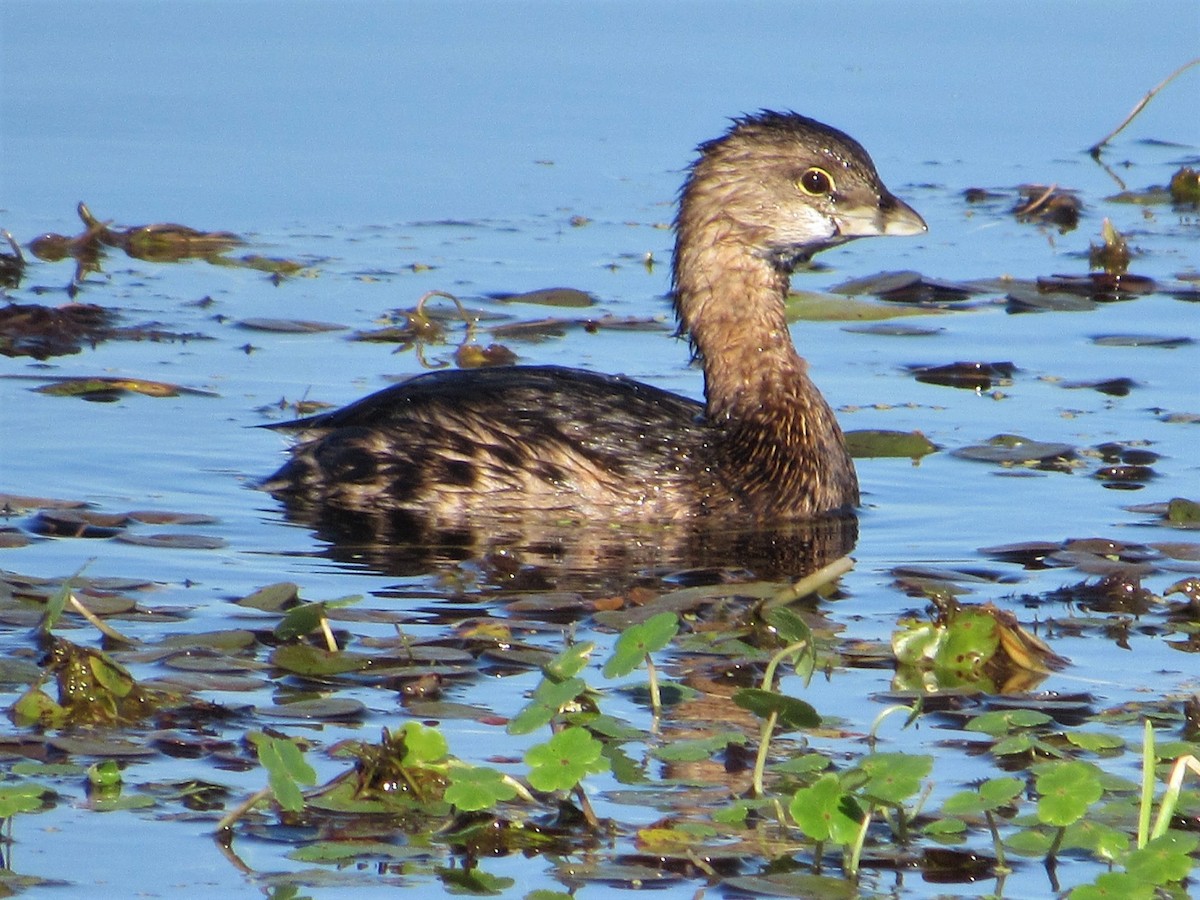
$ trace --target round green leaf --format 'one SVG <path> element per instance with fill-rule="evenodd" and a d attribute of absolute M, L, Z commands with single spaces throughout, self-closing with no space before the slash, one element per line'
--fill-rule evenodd
<path fill-rule="evenodd" d="M 832 773 L 821 776 L 812 786 L 797 789 L 789 806 L 791 815 L 805 835 L 817 841 L 832 841 L 838 844 L 849 844 L 856 840 L 862 817 L 862 811 L 853 797 L 842 790 L 838 777 Z"/>
<path fill-rule="evenodd" d="M 1043 769 L 1036 779 L 1036 789 L 1040 795 L 1037 810 L 1038 819 L 1045 824 L 1062 827 L 1072 824 L 1083 816 L 1090 805 L 1099 799 L 1103 791 L 1095 767 L 1085 762 L 1070 760 L 1055 763 Z"/>
<path fill-rule="evenodd" d="M 1154 887 L 1124 872 L 1107 872 L 1098 876 L 1092 884 L 1078 886 L 1072 890 L 1068 896 L 1068 900 L 1151 900 L 1155 894 Z"/>
<path fill-rule="evenodd" d="M 624 677 L 638 667 L 647 656 L 666 647 L 678 631 L 679 621 L 677 614 L 673 612 L 664 612 L 653 616 L 642 623 L 630 626 L 618 638 L 612 655 L 604 666 L 603 673 L 606 678 Z"/>
<path fill-rule="evenodd" d="M 896 753 L 875 753 L 862 759 L 857 767 L 869 777 L 861 789 L 863 794 L 885 805 L 898 806 L 920 790 L 921 781 L 932 770 L 933 756 Z"/>
<path fill-rule="evenodd" d="M 472 767 L 468 768 L 455 768 L 450 771 L 451 782 L 444 792 L 445 801 L 451 803 L 462 812 L 468 812 L 490 808 L 503 801 L 510 800 L 517 795 L 516 788 L 509 782 L 504 779 L 503 773 L 489 767 Z"/>
<path fill-rule="evenodd" d="M 1145 847 L 1133 851 L 1125 861 L 1125 869 L 1128 874 L 1148 884 L 1163 885 L 1184 879 L 1192 870 L 1193 862 L 1189 855 L 1199 842 L 1196 835 L 1169 832 L 1161 837 L 1148 842 Z"/>
<path fill-rule="evenodd" d="M 603 745 L 582 728 L 570 727 L 559 732 L 548 742 L 533 747 L 525 754 L 525 762 L 530 766 L 529 783 L 535 788 L 542 791 L 569 790 L 588 774 L 606 771 L 610 765 L 602 756 Z"/>
<path fill-rule="evenodd" d="M 449 749 L 446 739 L 437 729 L 427 727 L 417 722 L 410 721 L 403 725 L 405 753 L 402 763 L 407 766 L 424 766 L 443 761 L 446 757 Z"/>

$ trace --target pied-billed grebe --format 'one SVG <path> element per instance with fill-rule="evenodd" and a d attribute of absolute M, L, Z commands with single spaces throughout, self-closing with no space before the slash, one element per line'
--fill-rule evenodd
<path fill-rule="evenodd" d="M 833 412 L 811 380 L 789 334 L 784 307 L 792 269 L 815 253 L 860 236 L 919 234 L 927 227 L 918 214 L 884 188 L 866 151 L 846 134 L 797 114 L 768 112 L 737 119 L 723 136 L 701 145 L 681 192 L 673 264 L 674 309 L 703 367 L 705 404 L 625 378 L 560 367 L 526 366 L 431 372 L 397 384 L 336 411 L 274 426 L 303 432 L 288 462 L 261 486 L 295 507 L 408 515 L 444 522 L 468 521 L 474 516 L 549 514 L 590 519 L 675 520 L 730 516 L 761 522 L 811 517 L 852 508 L 860 501 L 856 474 Z"/>

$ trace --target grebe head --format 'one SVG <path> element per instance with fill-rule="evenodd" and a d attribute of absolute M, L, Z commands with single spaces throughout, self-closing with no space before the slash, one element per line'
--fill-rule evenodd
<path fill-rule="evenodd" d="M 766 111 L 737 119 L 725 134 L 700 146 L 699 155 L 682 190 L 677 226 L 682 240 L 692 237 L 696 229 L 709 230 L 708 238 L 717 243 L 738 242 L 755 255 L 768 260 L 777 268 L 789 270 L 818 252 L 859 237 L 920 234 L 928 230 L 924 221 L 913 209 L 893 195 L 881 182 L 870 156 L 857 141 L 836 129 L 797 114 Z"/>

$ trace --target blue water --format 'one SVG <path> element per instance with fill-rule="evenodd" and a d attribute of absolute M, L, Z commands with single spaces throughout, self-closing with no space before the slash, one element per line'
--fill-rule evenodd
<path fill-rule="evenodd" d="M 420 366 L 412 354 L 328 335 L 275 335 L 236 328 L 248 317 L 312 318 L 367 329 L 388 309 L 412 307 L 425 290 L 448 290 L 480 304 L 487 293 L 566 285 L 593 292 L 603 313 L 663 319 L 658 331 L 606 331 L 514 347 L 524 360 L 620 371 L 698 397 L 701 377 L 671 333 L 666 294 L 674 195 L 694 145 L 721 132 L 730 116 L 764 107 L 794 109 L 849 131 L 869 149 L 886 183 L 928 219 L 926 237 L 854 243 L 818 258 L 824 268 L 795 278 L 795 287 L 818 290 L 879 270 L 910 268 L 944 279 L 1081 273 L 1106 215 L 1141 252 L 1132 269 L 1163 281 L 1197 272 L 1196 215 L 1103 202 L 1120 186 L 1082 151 L 1113 127 L 1148 89 L 1197 52 L 1198 3 L 627 3 L 19 2 L 0 4 L 0 224 L 24 243 L 41 232 L 77 233 L 76 202 L 126 226 L 166 220 L 245 234 L 253 252 L 310 262 L 310 272 L 277 285 L 255 270 L 149 263 L 111 254 L 79 299 L 122 308 L 126 324 L 154 322 L 216 338 L 187 344 L 111 343 L 44 363 L 0 357 L 0 375 L 117 375 L 173 381 L 220 395 L 93 404 L 30 392 L 33 382 L 0 378 L 0 491 L 84 500 L 107 512 L 150 507 L 215 514 L 222 551 L 150 550 L 129 544 L 51 539 L 0 552 L 0 568 L 49 577 L 76 571 L 155 578 L 159 602 L 192 607 L 197 631 L 220 626 L 231 598 L 273 581 L 298 580 L 312 599 L 376 591 L 397 581 L 323 558 L 309 531 L 286 523 L 272 499 L 246 487 L 280 463 L 285 442 L 256 426 L 280 397 L 346 402 Z M 1132 332 L 1200 338 L 1196 306 L 1161 294 L 1084 313 L 1011 316 L 998 303 L 916 322 L 941 329 L 934 337 L 896 338 L 847 332 L 839 323 L 797 324 L 793 333 L 846 428 L 919 429 L 949 450 L 1007 431 L 1089 447 L 1108 440 L 1148 440 L 1160 455 L 1157 480 L 1139 493 L 1106 490 L 1084 473 L 1004 477 L 994 468 L 949 457 L 859 463 L 867 507 L 840 617 L 852 637 L 886 639 L 898 612 L 917 604 L 890 586 L 894 564 L 981 565 L 978 548 L 1011 541 L 1104 535 L 1148 542 L 1188 539 L 1166 529 L 1144 529 L 1124 505 L 1200 494 L 1195 426 L 1163 423 L 1158 412 L 1199 412 L 1200 342 L 1174 349 L 1097 347 L 1093 335 Z M 163 893 L 172 884 L 229 895 L 255 891 L 217 855 L 199 825 L 173 836 L 190 862 L 166 881 L 129 848 L 163 839 L 163 826 L 121 813 L 107 819 L 65 808 L 20 822 L 16 869 L 70 880 L 81 897 L 101 883 Z M 1194 114 L 1200 72 L 1190 72 L 1156 99 L 1104 156 L 1131 188 L 1160 184 L 1200 154 L 1200 124 Z M 1056 644 L 1074 665 L 1046 687 L 1093 690 L 1112 704 L 1143 686 L 1166 692 L 1200 677 L 1193 660 L 1136 634 L 1131 652 L 1092 638 Z M 968 207 L 960 193 L 970 186 L 1009 191 L 1027 181 L 1077 189 L 1086 204 L 1080 229 L 1067 235 L 1014 221 L 1007 206 Z M 1012 360 L 1021 371 L 1000 397 L 917 383 L 903 367 L 959 359 Z M 64 303 L 70 265 L 34 262 L 13 301 Z M 887 687 L 879 672 L 852 672 L 812 695 L 819 710 Z M 1127 398 L 1063 389 L 1055 382 L 1123 376 L 1140 384 Z M 554 887 L 539 867 L 508 859 L 488 867 L 532 887 Z M 1007 567 L 1032 592 L 1083 579 L 1079 573 L 1027 573 Z M 1005 600 L 1012 585 L 984 586 L 971 600 Z M 281 864 L 274 852 L 251 844 L 265 868 Z M 372 732 L 395 717 L 376 701 Z M 1158 573 L 1146 585 L 1160 591 L 1179 574 Z M 446 725 L 470 747 L 470 725 Z M 879 708 L 862 700 L 860 729 Z"/>

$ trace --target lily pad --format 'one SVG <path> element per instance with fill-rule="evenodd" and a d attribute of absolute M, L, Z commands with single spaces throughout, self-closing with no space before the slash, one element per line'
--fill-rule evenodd
<path fill-rule="evenodd" d="M 1090 381 L 1075 381 L 1063 382 L 1060 386 L 1067 389 L 1091 389 L 1110 396 L 1123 397 L 1128 395 L 1132 389 L 1138 386 L 1138 382 L 1126 377 L 1117 377 Z"/>
<path fill-rule="evenodd" d="M 972 390 L 989 390 L 994 382 L 1010 383 L 1017 368 L 1010 362 L 981 362 L 974 361 L 935 365 L 910 365 L 909 370 L 915 377 L 917 381 L 941 386 L 961 388 Z"/>
<path fill-rule="evenodd" d="M 1030 288 L 1015 288 L 1009 291 L 1006 297 L 1007 303 L 1007 311 L 1011 313 L 1042 312 L 1066 312 L 1089 311 L 1097 308 L 1098 304 L 1095 300 L 1072 292 L 1034 287 Z"/>
<path fill-rule="evenodd" d="M 176 397 L 184 394 L 198 396 L 214 397 L 219 396 L 212 392 L 188 388 L 173 384 L 142 379 L 94 376 L 87 378 L 67 378 L 55 379 L 49 384 L 33 389 L 37 392 L 55 396 L 79 397 L 83 399 L 94 399 L 98 396 L 106 399 L 115 394 L 136 393 L 159 398 Z"/>
<path fill-rule="evenodd" d="M 595 305 L 595 298 L 585 291 L 563 287 L 534 290 L 522 293 L 496 293 L 488 295 L 493 299 L 500 300 L 509 303 L 519 303 L 566 308 L 585 308 Z"/>
<path fill-rule="evenodd" d="M 364 670 L 372 664 L 372 657 L 343 651 L 330 651 L 304 644 L 286 644 L 275 649 L 270 658 L 271 663 L 280 669 L 300 675 L 315 676 L 329 676 Z"/>
<path fill-rule="evenodd" d="M 141 546 L 166 549 L 207 550 L 221 549 L 228 546 L 228 542 L 221 538 L 209 536 L 190 534 L 138 534 L 126 532 L 116 535 L 116 539 L 124 542 Z"/>
<path fill-rule="evenodd" d="M 904 270 L 902 271 L 886 272 L 847 281 L 830 289 L 835 293 L 850 295 L 872 294 L 883 300 L 895 303 L 952 303 L 962 301 L 977 293 L 978 289 L 970 283 L 944 281 L 927 277 L 918 272 Z"/>
<path fill-rule="evenodd" d="M 985 444 L 969 446 L 952 451 L 952 455 L 960 458 L 1003 465 L 1024 465 L 1031 464 L 1058 465 L 1073 459 L 1077 449 L 1072 445 L 1061 443 L 1035 441 L 1019 435 L 1007 434 L 999 434 L 989 439 Z"/>
<path fill-rule="evenodd" d="M 356 719 L 365 715 L 367 708 L 362 702 L 351 698 L 342 698 L 330 697 L 304 700 L 267 707 L 259 707 L 255 710 L 257 714 L 274 718 L 309 720 L 341 720 Z"/>
<path fill-rule="evenodd" d="M 942 310 L 920 308 L 860 299 L 854 296 L 838 296 L 813 292 L 792 292 L 788 298 L 786 306 L 788 321 L 837 321 L 868 322 L 920 315 L 939 314 Z"/>
<path fill-rule="evenodd" d="M 250 330 L 274 333 L 301 334 L 313 334 L 344 330 L 349 327 L 341 324 L 307 320 L 282 319 L 274 318 L 247 318 L 237 322 L 237 327 Z"/>
<path fill-rule="evenodd" d="M 1128 334 L 1108 334 L 1093 336 L 1092 340 L 1095 345 L 1113 347 L 1150 347 L 1166 349 L 1172 349 L 1192 344 L 1195 340 L 1186 336 L 1171 336 Z"/>
<path fill-rule="evenodd" d="M 845 433 L 847 446 L 851 456 L 855 458 L 880 458 L 889 457 L 918 459 L 940 449 L 919 432 L 906 432 L 883 430 L 856 430 Z"/>
<path fill-rule="evenodd" d="M 237 601 L 237 605 L 270 612 L 280 612 L 294 605 L 299 602 L 299 588 L 296 584 L 289 582 L 281 582 L 266 586 Z"/>

